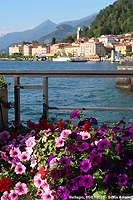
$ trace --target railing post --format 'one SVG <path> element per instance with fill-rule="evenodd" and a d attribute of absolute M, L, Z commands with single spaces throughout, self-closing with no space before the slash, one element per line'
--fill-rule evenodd
<path fill-rule="evenodd" d="M 48 77 L 43 77 L 43 114 L 45 114 L 45 118 L 47 119 L 48 122 Z"/>
<path fill-rule="evenodd" d="M 15 108 L 15 122 L 16 120 L 19 124 L 20 122 L 20 88 L 17 86 L 20 85 L 20 77 L 14 77 L 14 94 Z"/>

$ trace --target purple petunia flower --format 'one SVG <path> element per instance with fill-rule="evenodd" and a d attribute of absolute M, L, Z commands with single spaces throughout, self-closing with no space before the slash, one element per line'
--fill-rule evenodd
<path fill-rule="evenodd" d="M 64 166 L 70 165 L 70 163 L 71 159 L 66 157 L 64 157 L 60 159 L 59 162 Z"/>
<path fill-rule="evenodd" d="M 7 140 L 10 138 L 10 135 L 8 131 L 4 131 L 0 133 L 0 139 Z"/>
<path fill-rule="evenodd" d="M 102 171 L 107 170 L 109 169 L 111 165 L 111 161 L 106 159 L 108 158 L 103 156 L 101 159 L 100 169 L 101 167 Z"/>
<path fill-rule="evenodd" d="M 121 153 L 124 151 L 124 147 L 119 143 L 118 143 L 116 148 L 115 149 L 119 155 Z"/>
<path fill-rule="evenodd" d="M 127 129 L 123 132 L 125 133 L 122 133 L 122 138 L 124 139 L 128 138 L 132 136 L 132 131 L 129 130 L 131 129 Z"/>
<path fill-rule="evenodd" d="M 99 130 L 96 134 L 95 136 L 99 138 L 99 137 L 103 137 L 106 133 L 107 132 L 102 132 L 102 130 Z"/>
<path fill-rule="evenodd" d="M 106 178 L 102 181 L 107 185 L 111 185 L 115 182 L 116 178 L 113 174 L 106 174 L 105 177 Z"/>
<path fill-rule="evenodd" d="M 59 186 L 57 191 L 57 195 L 60 200 L 64 200 L 68 199 L 70 192 L 68 189 L 63 187 L 64 186 Z"/>
<path fill-rule="evenodd" d="M 20 195 L 27 194 L 28 190 L 27 185 L 24 183 L 19 182 L 15 185 L 15 189 L 19 196 Z"/>
<path fill-rule="evenodd" d="M 66 166 L 62 168 L 62 173 L 64 177 L 68 177 L 71 173 L 71 169 L 70 166 Z"/>
<path fill-rule="evenodd" d="M 127 177 L 129 177 L 125 174 L 119 174 L 118 179 L 118 184 L 119 186 L 123 186 L 127 185 L 128 182 Z"/>
<path fill-rule="evenodd" d="M 56 169 L 58 168 L 53 168 L 50 173 L 50 176 L 55 180 L 60 178 L 61 173 L 62 172 Z"/>
<path fill-rule="evenodd" d="M 85 142 L 82 142 L 80 145 L 80 147 L 79 145 L 77 149 L 81 152 L 83 152 L 83 151 L 88 149 L 89 148 L 89 144 Z"/>
<path fill-rule="evenodd" d="M 109 129 L 107 125 L 104 123 L 101 127 L 100 129 L 103 131 Z"/>
<path fill-rule="evenodd" d="M 87 172 L 92 166 L 89 159 L 85 159 L 87 160 L 83 160 L 80 164 L 80 169 L 85 172 Z"/>
<path fill-rule="evenodd" d="M 77 114 L 77 110 L 74 110 L 70 115 L 70 119 L 74 119 L 81 116 L 79 115 L 81 114 Z"/>
<path fill-rule="evenodd" d="M 117 133 L 115 132 L 121 132 L 122 130 L 123 129 L 119 126 L 116 126 L 116 125 L 112 127 L 113 132 Z"/>
<path fill-rule="evenodd" d="M 90 160 L 93 166 L 97 165 L 101 163 L 102 153 L 97 152 L 95 149 L 91 151 L 90 156 Z"/>
<path fill-rule="evenodd" d="M 90 123 L 97 125 L 98 123 L 96 119 L 91 117 L 90 119 Z"/>
<path fill-rule="evenodd" d="M 70 145 L 69 144 L 66 150 L 67 151 L 69 151 L 71 153 L 75 153 L 77 150 L 77 146 L 74 144 Z"/>
<path fill-rule="evenodd" d="M 83 179 L 82 185 L 86 187 L 87 188 L 91 188 L 89 187 L 93 186 L 94 182 L 93 177 L 90 175 L 85 175 L 84 174 Z"/>
<path fill-rule="evenodd" d="M 98 145 L 98 150 L 101 150 L 108 149 L 108 147 L 110 144 L 110 142 L 106 139 L 102 139 L 102 140 L 98 142 L 97 147 Z"/>

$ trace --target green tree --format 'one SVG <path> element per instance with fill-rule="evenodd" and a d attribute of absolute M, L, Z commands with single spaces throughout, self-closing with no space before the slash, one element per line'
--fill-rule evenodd
<path fill-rule="evenodd" d="M 56 39 L 55 38 L 54 36 L 52 39 L 51 45 L 55 44 Z"/>
<path fill-rule="evenodd" d="M 33 40 L 32 43 L 38 43 L 38 41 L 37 40 Z"/>

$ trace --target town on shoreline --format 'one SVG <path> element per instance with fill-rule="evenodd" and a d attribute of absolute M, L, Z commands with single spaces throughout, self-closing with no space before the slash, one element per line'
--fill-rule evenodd
<path fill-rule="evenodd" d="M 26 60 L 30 61 L 37 60 L 35 61 L 42 60 L 64 61 L 82 62 L 89 61 L 114 61 L 119 62 L 120 58 L 123 57 L 128 56 L 132 56 L 133 54 L 133 33 L 128 33 L 120 35 L 102 35 L 98 38 L 90 38 L 82 37 L 82 29 L 79 27 L 77 30 L 77 38 L 74 42 L 70 43 L 65 43 L 61 42 L 52 44 L 53 45 L 48 45 L 39 43 L 36 41 L 32 43 L 25 43 L 24 41 L 22 46 L 21 44 L 10 46 L 9 49 L 9 55 L 5 54 L 5 52 L 1 53 L 0 60 Z"/>

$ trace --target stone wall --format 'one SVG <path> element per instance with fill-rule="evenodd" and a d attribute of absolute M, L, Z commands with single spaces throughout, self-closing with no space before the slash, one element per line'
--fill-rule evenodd
<path fill-rule="evenodd" d="M 115 87 L 118 88 L 131 89 L 129 90 L 133 92 L 133 78 L 116 78 L 116 80 Z M 126 60 L 121 62 L 121 64 L 116 68 L 119 70 L 133 70 L 133 59 L 129 59 L 131 60 Z"/>

